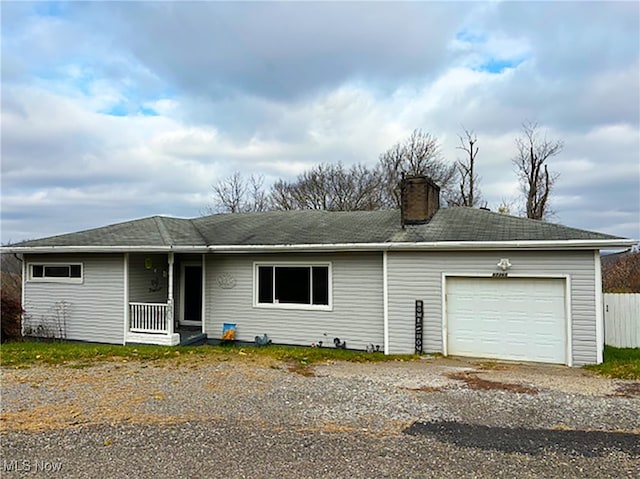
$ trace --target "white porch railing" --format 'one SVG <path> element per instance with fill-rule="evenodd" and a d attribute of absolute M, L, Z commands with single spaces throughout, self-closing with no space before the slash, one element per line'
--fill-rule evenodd
<path fill-rule="evenodd" d="M 135 333 L 160 334 L 170 334 L 170 321 L 172 320 L 169 308 L 167 303 L 142 303 L 132 302 L 128 304 L 130 308 L 129 321 L 129 331 Z"/>

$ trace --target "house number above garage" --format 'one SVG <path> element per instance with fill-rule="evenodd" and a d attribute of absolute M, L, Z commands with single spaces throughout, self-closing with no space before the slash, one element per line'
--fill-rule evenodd
<path fill-rule="evenodd" d="M 224 273 L 220 275 L 216 279 L 218 284 L 221 289 L 231 289 L 235 287 L 236 285 L 236 279 L 230 274 L 228 273 Z"/>

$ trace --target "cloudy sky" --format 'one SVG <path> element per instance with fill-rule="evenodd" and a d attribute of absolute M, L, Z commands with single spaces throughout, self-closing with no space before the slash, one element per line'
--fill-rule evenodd
<path fill-rule="evenodd" d="M 323 162 L 376 164 L 379 154 L 418 128 L 439 138 L 447 162 L 461 156 L 455 148 L 463 126 L 476 132 L 480 151 L 477 160 L 483 196 L 491 208 L 518 197 L 518 185 L 511 163 L 522 122 L 536 120 L 550 139 L 563 139 L 566 148 L 549 165 L 560 176 L 553 198 L 554 222 L 639 239 L 640 235 L 640 11 L 639 2 L 309 3 L 65 2 L 31 3 L 2 1 L 1 221 L 3 243 L 89 228 L 155 214 L 196 217 L 212 202 L 211 186 L 236 171 L 263 174 L 267 185 L 279 178 L 291 179 L 306 169 Z"/>

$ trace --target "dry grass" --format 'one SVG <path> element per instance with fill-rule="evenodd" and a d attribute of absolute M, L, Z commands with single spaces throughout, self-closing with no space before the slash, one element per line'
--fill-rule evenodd
<path fill-rule="evenodd" d="M 288 371 L 306 377 L 314 377 L 316 376 L 315 372 L 311 369 L 310 365 L 297 362 L 288 364 L 290 365 L 287 368 Z"/>
<path fill-rule="evenodd" d="M 632 382 L 628 383 L 622 383 L 617 385 L 614 393 L 608 395 L 614 397 L 624 397 L 628 398 L 635 397 L 640 397 L 640 382 Z"/>
<path fill-rule="evenodd" d="M 148 401 L 161 399 L 164 395 L 161 391 L 147 391 L 143 388 L 139 388 L 133 380 L 125 384 L 115 375 L 89 375 L 83 369 L 62 376 L 55 374 L 47 378 L 33 378 L 30 385 L 42 390 L 47 399 L 40 400 L 35 394 L 30 399 L 32 404 L 3 413 L 0 417 L 0 430 L 17 430 L 38 431 L 86 425 L 140 422 L 159 423 L 177 419 L 163 415 L 143 414 L 136 408 Z M 3 381 L 12 382 L 11 375 L 3 374 Z"/>
<path fill-rule="evenodd" d="M 499 390 L 522 394 L 538 394 L 538 389 L 532 387 L 514 383 L 507 383 L 483 379 L 478 376 L 479 372 L 453 372 L 445 375 L 451 379 L 462 381 L 471 389 L 476 390 Z"/>
<path fill-rule="evenodd" d="M 199 395 L 206 391 L 240 397 L 255 395 L 258 391 L 268 391 L 273 385 L 275 371 L 254 366 L 240 360 L 232 364 L 207 367 L 203 366 L 203 376 L 197 371 L 176 375 L 175 371 L 182 368 L 178 360 L 146 366 L 143 362 L 111 366 L 107 364 L 89 369 L 72 369 L 54 366 L 15 370 L 4 370 L 2 376 L 3 389 L 8 387 L 31 388 L 26 395 L 14 394 L 11 400 L 3 396 L 2 412 L 0 416 L 0 432 L 11 430 L 24 431 L 42 431 L 105 424 L 172 424 L 193 420 L 195 412 L 179 405 L 188 403 L 188 398 L 182 395 L 181 390 L 188 394 L 188 388 L 197 389 Z M 213 420 L 222 418 L 207 412 L 201 419 Z M 245 387 L 247 383 L 253 384 L 250 390 Z M 165 382 L 168 378 L 173 378 L 170 385 Z M 216 371 L 213 375 L 205 371 Z"/>
<path fill-rule="evenodd" d="M 14 430 L 37 431 L 102 424 L 139 423 L 166 424 L 183 422 L 195 418 L 194 414 L 201 419 L 218 419 L 188 407 L 190 401 L 181 393 L 227 395 L 243 398 L 267 393 L 285 370 L 304 376 L 314 376 L 312 365 L 320 362 L 345 361 L 366 362 L 405 359 L 412 360 L 412 356 L 396 357 L 325 348 L 317 349 L 275 346 L 262 348 L 230 346 L 221 347 L 203 346 L 198 347 L 122 346 L 73 343 L 50 343 L 22 342 L 2 345 L 2 381 L 3 397 L 0 431 Z M 10 388 L 17 388 L 10 394 L 3 394 Z"/>

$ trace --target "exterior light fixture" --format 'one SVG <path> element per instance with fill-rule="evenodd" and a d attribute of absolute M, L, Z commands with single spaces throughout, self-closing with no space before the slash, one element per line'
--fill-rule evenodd
<path fill-rule="evenodd" d="M 497 267 L 501 269 L 503 271 L 505 271 L 511 268 L 512 264 L 510 262 L 508 258 L 503 258 L 497 263 Z"/>

